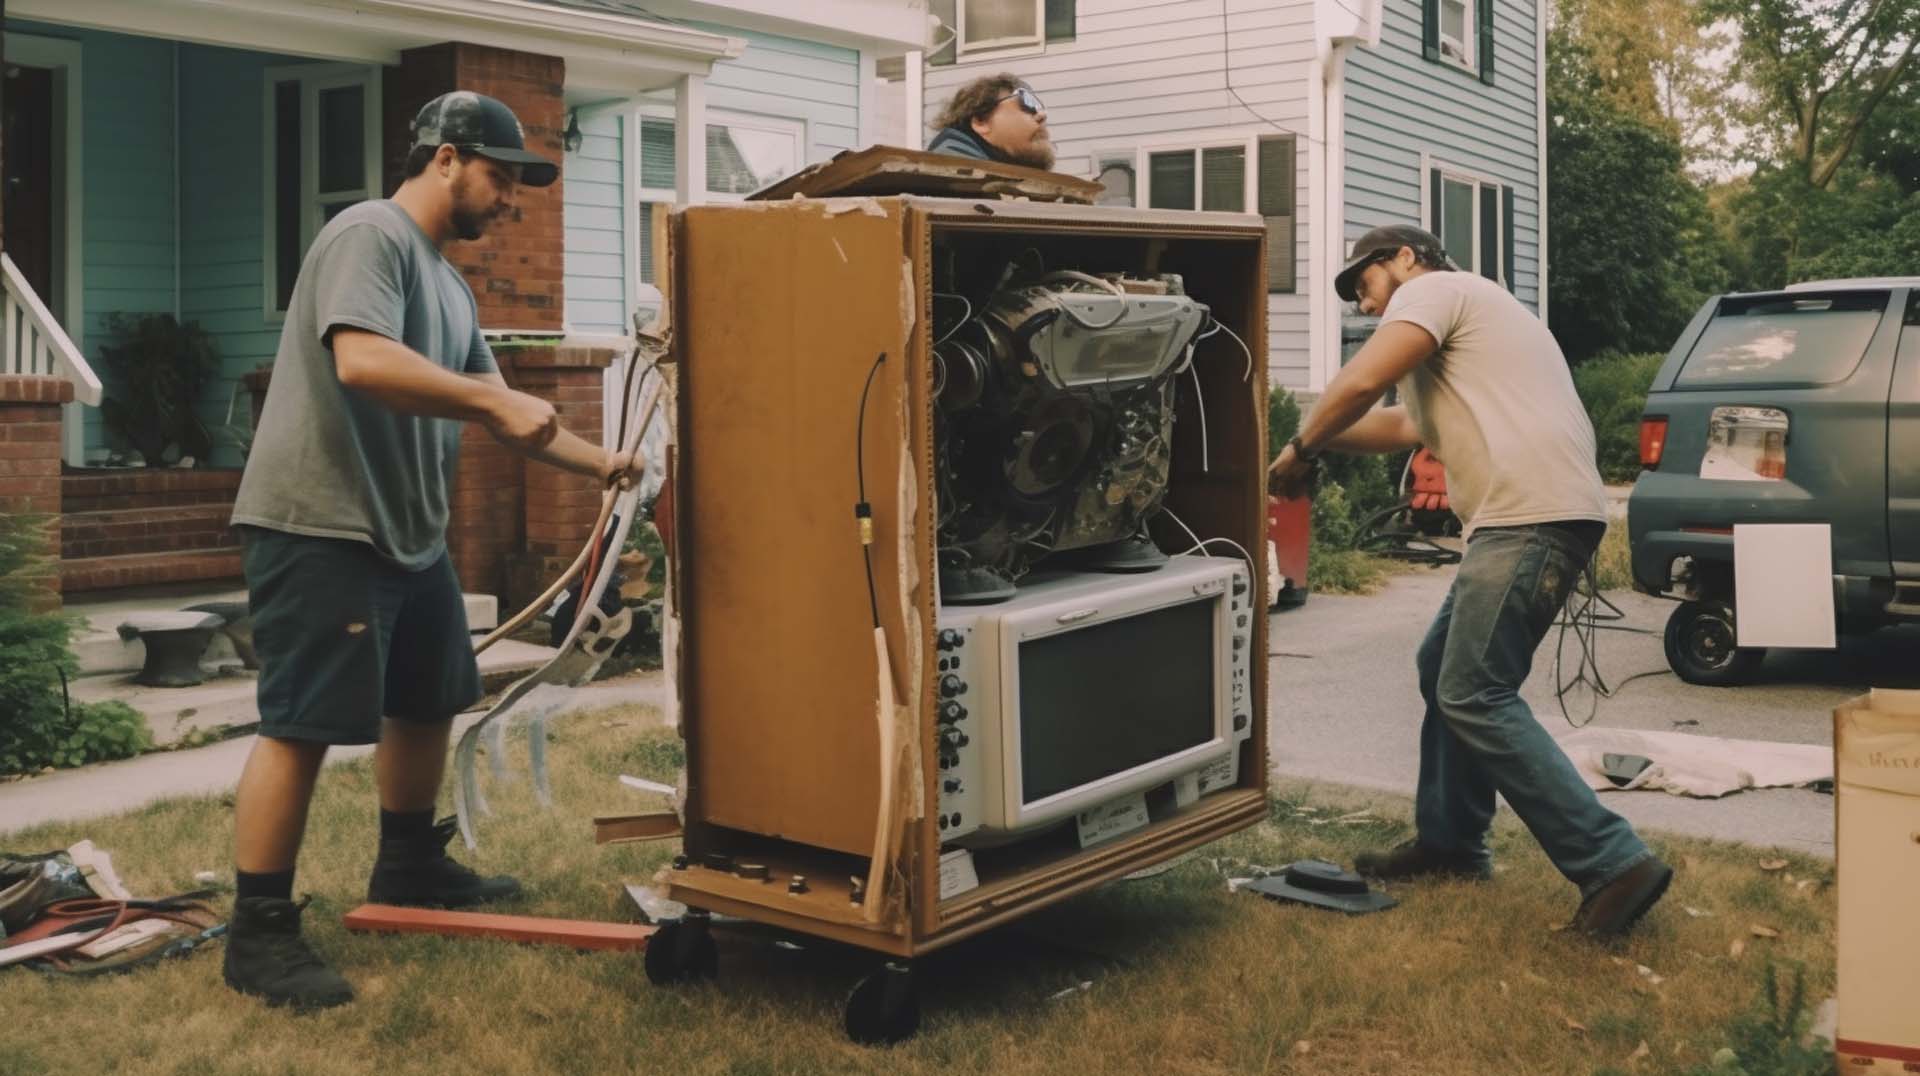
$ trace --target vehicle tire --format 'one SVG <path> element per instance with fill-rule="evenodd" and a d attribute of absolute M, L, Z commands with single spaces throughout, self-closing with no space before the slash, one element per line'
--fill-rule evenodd
<path fill-rule="evenodd" d="M 1665 655 L 1673 671 L 1685 682 L 1708 686 L 1734 686 L 1751 682 L 1764 657 L 1765 648 L 1739 648 L 1735 646 L 1735 625 L 1732 609 L 1724 603 L 1716 601 L 1688 601 L 1680 604 L 1669 618 L 1664 634 Z"/>

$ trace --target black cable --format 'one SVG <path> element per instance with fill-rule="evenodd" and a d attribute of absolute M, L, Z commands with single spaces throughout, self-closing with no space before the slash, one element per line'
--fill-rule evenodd
<path fill-rule="evenodd" d="M 874 579 L 871 552 L 873 534 L 871 505 L 868 500 L 864 480 L 864 422 L 870 390 L 876 375 L 886 357 L 884 350 L 875 359 L 864 384 L 857 418 L 856 439 L 856 472 L 859 494 L 859 500 L 855 507 L 862 547 L 873 628 L 881 627 L 877 604 L 877 591 Z"/>
<path fill-rule="evenodd" d="M 1566 600 L 1561 619 L 1556 622 L 1560 630 L 1556 643 L 1553 675 L 1556 688 L 1556 699 L 1563 717 L 1572 728 L 1579 729 L 1588 726 L 1597 714 L 1599 699 L 1612 697 L 1628 684 L 1639 679 L 1670 673 L 1671 669 L 1651 670 L 1631 675 L 1616 685 L 1608 685 L 1600 671 L 1597 658 L 1597 633 L 1603 629 L 1642 634 L 1657 634 L 1651 631 L 1607 622 L 1625 620 L 1625 613 L 1601 594 L 1597 585 L 1596 555 L 1588 560 Z M 1566 696 L 1583 683 L 1594 693 L 1585 719 L 1575 722 L 1567 707 Z M 1572 680 L 1563 680 L 1561 672 L 1565 639 L 1571 629 L 1580 646 L 1580 664 Z M 1601 605 L 1609 611 L 1603 618 L 1598 610 Z"/>

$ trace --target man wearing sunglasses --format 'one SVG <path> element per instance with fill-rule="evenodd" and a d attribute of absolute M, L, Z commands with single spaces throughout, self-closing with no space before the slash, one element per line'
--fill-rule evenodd
<path fill-rule="evenodd" d="M 1012 74 L 1003 73 L 978 79 L 957 90 L 933 125 L 938 131 L 927 147 L 930 152 L 1016 164 L 1050 171 L 1056 159 L 1044 106 L 1031 88 Z"/>
<path fill-rule="evenodd" d="M 1426 444 L 1444 464 L 1451 503 L 1465 525 L 1466 551 L 1454 581 L 1415 659 L 1425 709 L 1416 793 L 1416 836 L 1396 848 L 1358 856 L 1356 869 L 1387 881 L 1442 876 L 1484 881 L 1492 875 L 1487 839 L 1499 793 L 1528 827 L 1554 864 L 1583 894 L 1571 927 L 1599 939 L 1625 932 L 1665 893 L 1673 871 L 1644 845 L 1627 822 L 1601 803 L 1519 695 L 1535 654 L 1605 533 L 1606 501 L 1595 461 L 1595 436 L 1561 350 L 1544 325 L 1497 281 L 1455 270 L 1437 236 L 1413 226 L 1389 225 L 1364 233 L 1333 283 L 1338 296 L 1382 321 L 1372 337 L 1335 378 L 1270 469 L 1270 487 L 1284 496 L 1301 492 L 1320 452 L 1386 453 Z M 1405 405 L 1375 409 L 1374 404 L 1397 382 Z"/>

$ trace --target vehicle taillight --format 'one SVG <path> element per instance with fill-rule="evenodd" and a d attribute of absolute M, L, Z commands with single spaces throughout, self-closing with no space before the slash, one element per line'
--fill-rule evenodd
<path fill-rule="evenodd" d="M 1704 478 L 1747 481 L 1783 480 L 1786 474 L 1787 446 L 1790 421 L 1787 412 L 1774 408 L 1731 406 L 1715 408 L 1710 414 L 1707 446 L 1699 474 Z"/>
<path fill-rule="evenodd" d="M 1656 469 L 1661 461 L 1668 432 L 1668 419 L 1664 417 L 1651 417 L 1643 417 L 1640 427 L 1639 454 L 1640 463 L 1644 469 Z"/>

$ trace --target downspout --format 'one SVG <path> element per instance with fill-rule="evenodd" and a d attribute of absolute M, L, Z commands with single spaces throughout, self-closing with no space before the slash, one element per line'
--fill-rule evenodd
<path fill-rule="evenodd" d="M 1544 326 L 1548 320 L 1548 192 L 1546 84 L 1546 12 L 1544 0 L 1536 6 L 1536 102 L 1538 185 L 1538 258 L 1537 313 Z"/>
<path fill-rule="evenodd" d="M 183 321 L 181 276 L 183 263 L 181 250 L 182 232 L 181 218 L 184 201 L 181 185 L 181 154 L 182 148 L 180 70 L 180 43 L 176 39 L 172 44 L 172 121 L 173 145 L 172 149 L 173 239 L 173 311 L 176 321 Z"/>
<path fill-rule="evenodd" d="M 906 54 L 904 62 L 905 78 L 905 129 L 901 146 L 908 148 L 919 149 L 927 143 L 923 128 L 926 121 L 924 115 L 924 52 L 914 51 Z"/>
<path fill-rule="evenodd" d="M 1308 233 L 1309 264 L 1304 283 L 1309 292 L 1309 362 L 1307 390 L 1318 395 L 1331 378 L 1326 358 L 1331 309 L 1321 278 L 1331 261 L 1327 255 L 1334 194 L 1328 187 L 1330 161 L 1336 154 L 1329 135 L 1328 113 L 1330 104 L 1328 90 L 1330 60 L 1323 42 L 1310 64 L 1307 125 L 1309 226 Z"/>

